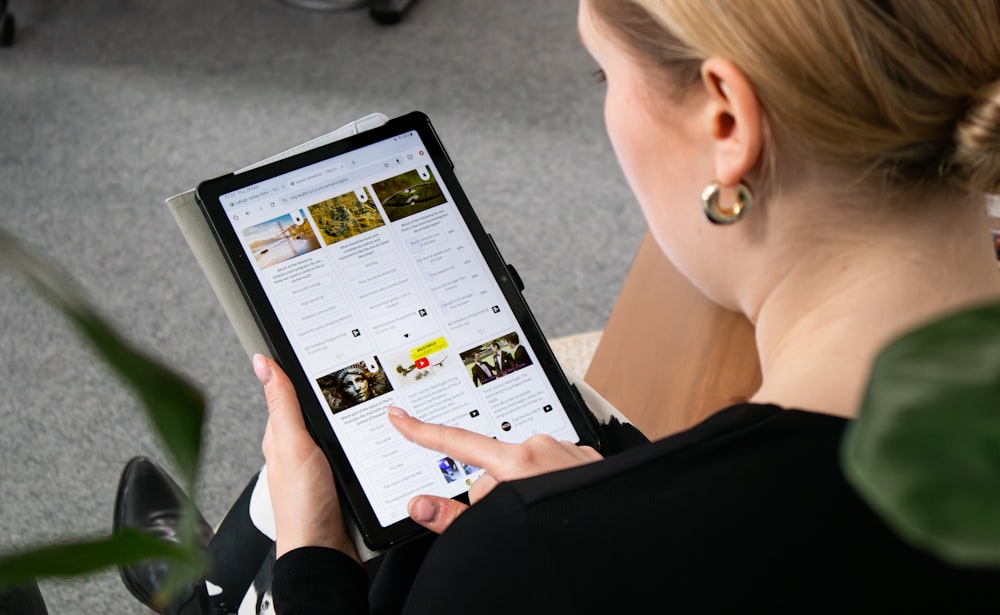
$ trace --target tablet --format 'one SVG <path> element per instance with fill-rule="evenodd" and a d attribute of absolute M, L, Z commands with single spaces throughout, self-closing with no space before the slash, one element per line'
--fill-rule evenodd
<path fill-rule="evenodd" d="M 521 282 L 482 226 L 454 174 L 453 165 L 426 115 L 414 111 L 373 129 L 265 166 L 201 182 L 195 195 L 274 357 L 294 383 L 307 426 L 331 463 L 344 502 L 369 549 L 383 550 L 424 532 L 407 515 L 407 502 L 418 493 L 463 499 L 482 470 L 410 443 L 388 423 L 387 408 L 395 404 L 423 421 L 460 427 L 516 444 L 538 433 L 600 448 L 592 418 L 575 387 L 565 377 L 523 297 Z"/>

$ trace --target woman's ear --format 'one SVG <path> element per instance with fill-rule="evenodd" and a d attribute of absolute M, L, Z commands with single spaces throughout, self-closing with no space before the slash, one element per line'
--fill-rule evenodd
<path fill-rule="evenodd" d="M 713 56 L 706 59 L 701 66 L 702 85 L 707 91 L 711 111 L 708 116 L 711 122 L 710 134 L 714 144 L 714 155 L 717 181 L 724 187 L 733 187 L 745 177 L 757 164 L 762 153 L 763 143 L 763 120 L 760 105 L 753 87 L 746 75 L 732 62 L 722 57 Z"/>

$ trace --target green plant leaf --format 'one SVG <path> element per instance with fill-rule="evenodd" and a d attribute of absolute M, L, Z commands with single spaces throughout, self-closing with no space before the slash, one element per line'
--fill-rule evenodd
<path fill-rule="evenodd" d="M 25 249 L 15 237 L 0 228 L 0 262 L 7 262 L 25 277 L 30 284 L 74 322 L 77 328 L 92 344 L 95 349 L 139 397 L 151 422 L 165 447 L 171 454 L 182 476 L 183 484 L 190 490 L 194 487 L 199 459 L 205 411 L 205 402 L 200 392 L 178 373 L 128 343 L 86 303 L 70 281 Z"/>
<path fill-rule="evenodd" d="M 114 535 L 94 540 L 44 546 L 25 552 L 6 555 L 0 558 L 0 584 L 11 586 L 20 585 L 42 577 L 65 577 L 93 573 L 111 566 L 122 565 L 149 559 L 166 559 L 197 572 L 204 569 L 204 558 L 200 551 L 161 540 L 137 530 L 126 529 Z"/>
<path fill-rule="evenodd" d="M 113 370 L 138 396 L 150 422 L 179 469 L 188 493 L 193 493 L 199 462 L 205 404 L 202 394 L 178 373 L 128 343 L 86 303 L 70 281 L 26 249 L 15 237 L 0 228 L 0 262 L 11 265 L 50 302 L 63 312 Z M 197 514 L 193 501 L 188 500 L 179 532 L 180 544 L 166 542 L 132 529 L 124 529 L 109 537 L 95 540 L 50 545 L 0 558 L 0 585 L 15 586 L 43 577 L 83 575 L 115 565 L 122 565 L 149 559 L 163 559 L 169 562 L 169 574 L 155 601 L 161 605 L 204 574 L 208 564 L 194 519 Z"/>
<path fill-rule="evenodd" d="M 1000 303 L 960 311 L 907 333 L 884 348 L 875 361 L 862 407 L 845 436 L 842 461 L 846 476 L 866 501 L 904 538 L 955 565 L 1000 566 Z"/>

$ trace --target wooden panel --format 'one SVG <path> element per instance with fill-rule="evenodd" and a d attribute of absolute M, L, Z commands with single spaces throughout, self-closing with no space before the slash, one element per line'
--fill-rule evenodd
<path fill-rule="evenodd" d="M 749 397 L 760 385 L 760 372 L 752 326 L 743 315 L 723 309 L 706 298 L 683 277 L 663 255 L 652 236 L 647 233 L 634 260 L 584 379 L 632 421 L 648 437 L 656 439 L 687 428 L 733 401 Z"/>

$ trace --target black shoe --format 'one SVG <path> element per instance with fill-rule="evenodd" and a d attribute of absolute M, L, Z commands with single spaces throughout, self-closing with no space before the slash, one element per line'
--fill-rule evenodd
<path fill-rule="evenodd" d="M 22 585 L 14 587 L 8 586 L 0 586 L 0 614 L 7 615 L 48 615 L 48 611 L 36 581 L 31 581 Z"/>
<path fill-rule="evenodd" d="M 179 525 L 187 497 L 178 485 L 155 463 L 144 457 L 137 457 L 130 460 L 122 472 L 118 487 L 114 512 L 113 529 L 115 533 L 125 528 L 137 529 L 169 542 L 179 543 Z M 120 575 L 128 591 L 142 603 L 154 609 L 154 599 L 167 575 L 168 565 L 164 560 L 146 560 L 119 567 Z M 163 613 L 210 613 L 209 602 L 204 583 L 198 583 L 173 602 Z M 197 523 L 203 546 L 207 546 L 213 534 L 213 530 L 199 513 Z"/>
<path fill-rule="evenodd" d="M 371 16 L 377 23 L 387 25 L 395 24 L 402 20 L 405 15 L 416 2 L 418 0 L 370 0 L 369 5 L 369 11 Z"/>

